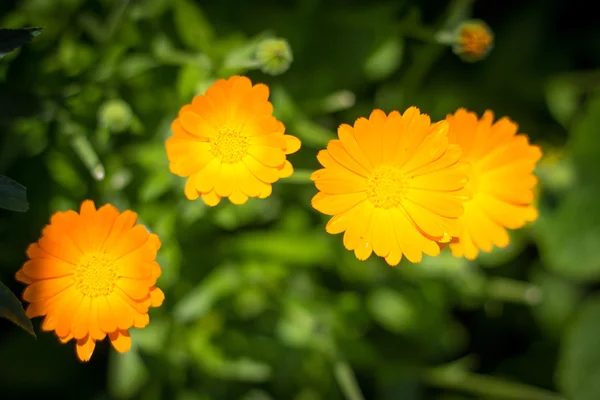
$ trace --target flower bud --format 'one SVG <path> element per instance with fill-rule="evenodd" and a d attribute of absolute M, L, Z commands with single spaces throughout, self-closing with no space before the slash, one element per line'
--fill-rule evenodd
<path fill-rule="evenodd" d="M 454 34 L 453 41 L 453 52 L 465 61 L 470 62 L 478 61 L 484 59 L 489 53 L 493 46 L 494 38 L 493 33 L 487 24 L 480 20 L 468 20 L 459 25 Z"/>
<path fill-rule="evenodd" d="M 259 43 L 256 54 L 256 57 L 260 68 L 263 73 L 271 75 L 278 75 L 284 73 L 289 67 L 294 58 L 290 47 L 288 43 L 285 39 L 280 39 L 270 38 Z"/>
<path fill-rule="evenodd" d="M 121 99 L 113 99 L 105 102 L 100 108 L 98 116 L 100 123 L 112 132 L 117 133 L 122 132 L 128 128 L 132 121 L 133 114 L 130 105 Z"/>

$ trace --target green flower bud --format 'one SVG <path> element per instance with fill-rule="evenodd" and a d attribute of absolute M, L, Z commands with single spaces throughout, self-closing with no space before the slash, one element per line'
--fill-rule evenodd
<path fill-rule="evenodd" d="M 259 44 L 256 53 L 256 57 L 260 68 L 263 73 L 271 75 L 278 75 L 284 73 L 289 67 L 294 58 L 290 47 L 288 43 L 285 39 L 266 39 Z"/>
<path fill-rule="evenodd" d="M 100 108 L 98 116 L 101 125 L 102 125 L 112 132 L 117 133 L 125 131 L 131 124 L 133 116 L 132 110 L 128 103 L 119 99 L 113 99 L 105 102 Z"/>

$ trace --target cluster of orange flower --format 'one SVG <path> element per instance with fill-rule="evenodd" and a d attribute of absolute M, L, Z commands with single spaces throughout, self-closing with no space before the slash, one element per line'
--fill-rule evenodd
<path fill-rule="evenodd" d="M 374 252 L 392 265 L 397 265 L 404 255 L 410 262 L 420 262 L 423 253 L 434 256 L 448 245 L 455 256 L 475 259 L 479 250 L 490 251 L 494 245 L 504 247 L 510 242 L 506 228 L 515 229 L 536 218 L 533 189 L 537 182 L 533 170 L 542 153 L 538 147 L 529 144 L 527 136 L 517 133 L 517 125 L 505 117 L 495 122 L 490 110 L 479 120 L 474 113 L 461 109 L 441 122 L 435 122 L 413 106 L 403 113 L 374 110 L 368 118 L 359 118 L 353 125 L 341 124 L 337 138 L 316 156 L 323 167 L 310 176 L 319 191 L 311 202 L 315 209 L 331 217 L 325 228 L 330 234 L 343 233 L 343 245 L 363 261 Z M 90 359 L 96 342 L 108 336 L 116 350 L 126 352 L 131 346 L 128 328 L 148 325 L 148 309 L 162 304 L 165 295 L 155 285 L 162 270 L 155 260 L 160 243 L 158 237 L 136 223 L 137 215 L 130 211 L 120 213 L 110 204 L 96 210 L 92 201 L 84 201 L 79 213 L 72 211 L 55 213 L 38 242 L 31 245 L 26 253 L 30 258 L 17 273 L 17 279 L 27 284 L 23 297 L 29 304 L 27 312 L 28 317 L 45 316 L 41 329 L 55 332 L 63 343 L 75 338 L 78 357 L 85 362 Z M 184 106 L 172 126 L 173 135 L 165 143 L 172 173 L 186 178 L 185 195 L 190 201 L 200 197 L 208 206 L 215 206 L 225 197 L 235 204 L 243 204 L 251 197 L 265 198 L 271 194 L 273 183 L 292 174 L 293 168 L 286 156 L 300 150 L 300 140 L 286 133 L 284 125 L 274 117 L 267 86 L 260 84 L 254 85 L 245 76 L 219 80 L 203 95 L 196 96 L 190 105 Z"/>

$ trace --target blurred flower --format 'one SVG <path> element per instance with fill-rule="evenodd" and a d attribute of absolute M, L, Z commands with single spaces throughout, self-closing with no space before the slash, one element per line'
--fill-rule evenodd
<path fill-rule="evenodd" d="M 130 126 L 132 121 L 133 115 L 130 105 L 125 101 L 118 99 L 112 99 L 103 103 L 98 112 L 98 118 L 101 124 L 102 125 L 107 127 L 109 131 L 117 133 L 122 132 Z"/>
<path fill-rule="evenodd" d="M 265 84 L 253 85 L 247 77 L 233 76 L 227 80 L 221 79 L 214 83 L 204 95 L 195 96 L 192 103 L 182 107 L 177 118 L 172 125 L 174 135 L 167 140 L 166 147 L 171 173 L 188 178 L 185 188 L 185 196 L 191 200 L 201 197 L 208 206 L 216 206 L 222 197 L 228 197 L 233 204 L 243 204 L 251 197 L 267 198 L 272 192 L 271 184 L 282 178 L 290 176 L 293 171 L 291 163 L 286 160 L 286 155 L 296 152 L 300 147 L 300 142 L 296 137 L 284 134 L 285 126 L 272 115 L 273 107 L 268 100 L 269 90 Z"/>
<path fill-rule="evenodd" d="M 293 59 L 292 51 L 287 41 L 284 39 L 269 38 L 262 41 L 258 46 L 256 54 L 257 59 L 260 68 L 263 73 L 271 75 L 278 75 L 287 71 Z"/>
<path fill-rule="evenodd" d="M 468 192 L 463 189 L 467 181 L 468 164 L 459 162 L 461 151 L 457 145 L 449 145 L 447 136 L 448 124 L 444 121 L 431 125 L 429 116 L 420 113 L 419 109 L 411 107 L 402 115 L 396 110 L 387 115 L 381 110 L 373 110 L 369 119 L 359 118 L 352 127 L 343 123 L 338 130 L 339 140 L 330 141 L 327 149 L 319 152 L 318 158 L 324 168 L 314 172 L 311 177 L 320 192 L 312 200 L 313 207 L 322 213 L 333 216 L 326 226 L 327 232 L 334 234 L 344 232 L 344 246 L 353 251 L 358 259 L 365 260 L 374 252 L 393 266 L 398 264 L 404 254 L 410 262 L 420 262 L 422 254 L 437 255 L 440 251 L 437 241 L 448 241 L 461 230 L 457 219 L 463 212 L 463 203 L 468 197 Z"/>
<path fill-rule="evenodd" d="M 470 20 L 464 22 L 459 26 L 454 35 L 453 46 L 453 52 L 466 61 L 471 62 L 478 61 L 486 57 L 492 48 L 494 39 L 493 33 L 486 23 L 480 20 Z"/>
<path fill-rule="evenodd" d="M 531 205 L 534 199 L 533 189 L 538 179 L 531 173 L 542 154 L 539 147 L 530 145 L 526 135 L 517 134 L 518 128 L 517 124 L 505 117 L 493 123 L 494 115 L 490 110 L 486 111 L 480 121 L 475 113 L 460 108 L 455 114 L 447 117 L 450 127 L 448 135 L 450 142 L 460 145 L 463 151 L 462 159 L 471 164 L 467 187 L 472 194 L 472 198 L 466 202 L 464 215 L 460 219 L 463 229 L 459 237 L 452 240 L 450 246 L 453 254 L 458 257 L 464 256 L 469 259 L 476 259 L 479 250 L 490 252 L 494 246 L 505 247 L 509 244 L 509 235 L 505 228 L 514 229 L 520 228 L 527 222 L 534 221 L 538 215 L 536 208 Z"/>
<path fill-rule="evenodd" d="M 143 225 L 136 225 L 137 214 L 129 210 L 121 213 L 111 205 L 106 205 L 97 210 L 93 202 L 88 199 L 82 203 L 80 213 L 74 211 L 58 212 L 52 216 L 50 223 L 43 230 L 41 239 L 28 247 L 27 254 L 29 259 L 16 274 L 18 280 L 28 285 L 23 294 L 23 299 L 29 303 L 26 313 L 29 318 L 45 316 L 42 327 L 45 332 L 54 330 L 62 343 L 75 339 L 78 359 L 88 361 L 93 353 L 96 341 L 102 340 L 108 335 L 113 347 L 121 353 L 130 350 L 131 340 L 128 329 L 132 327 L 143 328 L 149 323 L 148 309 L 162 305 L 164 293 L 154 286 L 162 271 L 155 259 L 160 243 L 158 236 L 149 233 Z"/>

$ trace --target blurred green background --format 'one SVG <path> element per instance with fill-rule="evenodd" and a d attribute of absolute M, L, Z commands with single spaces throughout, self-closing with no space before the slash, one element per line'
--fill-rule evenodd
<path fill-rule="evenodd" d="M 31 209 L 24 214 L 0 210 L 0 280 L 19 295 L 23 288 L 13 276 L 25 259 L 25 250 L 56 210 L 75 209 L 86 198 L 138 211 L 141 220 L 164 242 L 158 256 L 164 272 L 158 283 L 167 296 L 162 308 L 152 310 L 149 327 L 131 331 L 135 347 L 125 355 L 116 354 L 107 342 L 98 345 L 90 364 L 77 362 L 73 342 L 62 346 L 53 334 L 41 332 L 36 318 L 37 341 L 5 319 L 0 321 L 0 399 L 84 399 L 269 400 L 357 399 L 356 383 L 366 399 L 440 399 L 600 400 L 600 209 L 600 140 L 600 32 L 595 15 L 583 0 L 478 1 L 406 0 L 258 0 L 253 2 L 173 0 L 1 0 L 0 28 L 45 27 L 39 37 L 0 60 L 0 172 L 26 186 Z M 316 152 L 334 136 L 337 125 L 368 115 L 375 106 L 389 111 L 415 105 L 438 120 L 462 106 L 480 113 L 489 108 L 499 116 L 509 115 L 547 154 L 538 167 L 540 219 L 513 234 L 511 245 L 469 262 L 445 255 L 391 268 L 375 256 L 363 263 L 343 248 L 341 237 L 324 233 L 326 218 L 309 207 L 316 190 L 301 175 L 276 183 L 272 197 L 236 207 L 225 201 L 213 209 L 183 198 L 183 180 L 169 173 L 164 144 L 178 109 L 215 79 L 241 73 L 269 85 L 276 114 L 303 143 L 303 148 L 289 158 L 297 169 L 317 169 Z M 466 64 L 446 46 L 435 43 L 435 32 L 450 30 L 469 17 L 485 20 L 495 34 L 495 45 L 486 60 Z M 253 58 L 258 44 L 267 37 L 285 38 L 294 56 L 289 69 L 276 77 L 261 70 Z"/>

